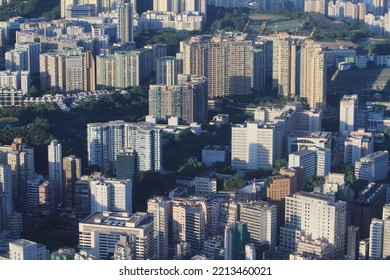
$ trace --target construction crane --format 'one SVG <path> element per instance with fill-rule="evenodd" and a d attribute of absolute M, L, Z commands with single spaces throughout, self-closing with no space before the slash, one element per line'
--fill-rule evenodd
<path fill-rule="evenodd" d="M 263 33 L 266 27 L 266 23 L 268 22 L 264 21 L 259 29 L 259 35 L 260 37 Z"/>
<path fill-rule="evenodd" d="M 310 38 L 314 37 L 313 36 L 315 31 L 316 31 L 316 27 L 314 27 L 309 37 Z"/>
<path fill-rule="evenodd" d="M 248 27 L 251 20 L 250 18 L 249 18 L 244 28 L 243 33 L 245 33 Z"/>

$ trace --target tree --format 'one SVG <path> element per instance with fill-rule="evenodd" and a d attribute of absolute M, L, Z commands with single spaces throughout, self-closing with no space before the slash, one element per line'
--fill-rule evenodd
<path fill-rule="evenodd" d="M 238 190 L 242 188 L 246 185 L 246 180 L 238 173 L 236 173 L 236 174 L 227 180 L 225 180 L 223 187 L 224 190 Z"/>
<path fill-rule="evenodd" d="M 33 84 L 29 89 L 28 93 L 32 96 L 38 96 L 40 92 L 39 91 Z"/>
<path fill-rule="evenodd" d="M 272 175 L 277 175 L 282 167 L 286 167 L 288 163 L 287 159 L 283 158 L 284 159 L 279 159 L 275 161 L 273 170 L 272 171 Z"/>

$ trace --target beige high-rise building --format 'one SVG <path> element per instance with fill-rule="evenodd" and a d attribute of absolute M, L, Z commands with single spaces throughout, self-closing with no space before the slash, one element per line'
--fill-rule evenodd
<path fill-rule="evenodd" d="M 89 52 L 83 52 L 79 49 L 67 49 L 63 51 L 51 51 L 40 55 L 40 76 L 41 86 L 54 91 L 68 92 L 69 91 L 95 91 L 95 63 L 92 54 Z"/>
<path fill-rule="evenodd" d="M 326 10 L 327 4 L 328 1 L 324 0 L 305 0 L 304 5 L 304 11 L 310 13 L 319 13 L 324 15 L 326 14 Z"/>
<path fill-rule="evenodd" d="M 300 96 L 307 99 L 310 109 L 322 109 L 326 107 L 327 76 L 327 72 L 324 53 L 322 48 L 320 44 L 315 42 L 312 40 L 308 40 L 303 43 L 301 50 L 301 58 L 300 81 Z"/>
<path fill-rule="evenodd" d="M 171 5 L 172 0 L 153 0 L 153 11 L 171 11 L 171 8 L 172 10 L 170 3 Z"/>
<path fill-rule="evenodd" d="M 285 226 L 281 228 L 280 239 L 280 247 L 285 250 L 292 252 L 296 250 L 301 236 L 304 235 L 311 236 L 311 239 L 314 240 L 319 238 L 324 239 L 329 243 L 330 259 L 336 259 L 344 255 L 347 247 L 346 239 L 347 231 L 347 203 L 340 201 L 336 202 L 334 198 L 323 194 L 317 193 L 300 192 L 287 197 L 285 208 L 286 212 L 285 219 Z"/>
<path fill-rule="evenodd" d="M 206 76 L 208 79 L 209 97 L 214 98 L 220 96 L 251 94 L 253 63 L 253 51 L 252 42 L 246 39 L 242 36 L 237 36 L 233 39 L 229 38 L 202 36 L 196 36 L 187 41 L 181 42 L 180 49 L 183 55 L 183 73 L 188 74 L 202 76 Z"/>
<path fill-rule="evenodd" d="M 185 12 L 199 12 L 204 18 L 206 17 L 207 9 L 207 0 L 153 0 L 153 11 L 158 11 L 167 12 L 169 11 L 177 13 L 177 14 Z"/>
<path fill-rule="evenodd" d="M 149 78 L 152 73 L 156 70 L 156 59 L 167 56 L 165 55 L 167 50 L 166 45 L 148 45 L 143 48 L 130 51 L 118 51 L 111 55 L 102 55 L 97 57 L 96 68 L 97 84 L 100 85 L 110 86 L 118 88 L 126 88 L 132 86 L 139 86 L 142 80 Z"/>
<path fill-rule="evenodd" d="M 340 115 L 339 132 L 342 133 L 355 131 L 355 130 L 357 126 L 358 104 L 358 97 L 357 93 L 352 95 L 344 95 L 340 101 Z"/>
<path fill-rule="evenodd" d="M 254 243 L 256 247 L 266 243 L 270 246 L 271 249 L 275 248 L 276 244 L 277 236 L 277 206 L 266 203 L 268 202 L 258 201 L 253 201 L 249 202 L 240 204 L 240 221 L 248 224 L 248 230 L 250 234 L 250 240 Z"/>
<path fill-rule="evenodd" d="M 232 126 L 232 145 L 231 164 L 234 169 L 245 169 L 254 170 L 260 168 L 267 169 L 271 169 L 275 161 L 276 160 L 282 158 L 284 143 L 284 134 L 285 130 L 283 125 L 278 123 L 276 124 L 267 124 L 257 121 L 252 121 L 239 125 Z"/>
<path fill-rule="evenodd" d="M 188 82 L 184 80 L 185 82 L 178 85 L 173 85 L 169 86 L 163 85 L 150 85 L 149 92 L 149 115 L 152 115 L 159 119 L 165 120 L 172 116 L 180 117 L 184 122 L 189 123 L 195 122 L 202 123 L 207 123 L 207 104 L 208 94 L 207 79 L 204 77 L 188 76 Z"/>
<path fill-rule="evenodd" d="M 29 176 L 35 172 L 34 163 L 34 148 L 28 148 L 23 142 L 21 138 L 15 138 L 11 145 L 0 146 L 0 164 L 7 164 L 11 167 L 12 179 L 12 196 L 15 201 L 21 201 L 25 198 L 26 194 L 26 183 Z"/>
<path fill-rule="evenodd" d="M 273 41 L 273 88 L 278 89 L 278 96 L 291 98 L 295 97 L 297 89 L 297 83 L 299 75 L 298 62 L 297 64 L 298 54 L 298 47 L 299 43 L 297 39 L 292 39 L 287 33 L 283 33 L 278 35 Z"/>
<path fill-rule="evenodd" d="M 365 3 L 357 3 L 358 11 L 358 19 L 359 21 L 363 21 L 364 23 L 364 18 L 367 13 L 367 7 Z"/>
<path fill-rule="evenodd" d="M 168 252 L 169 230 L 169 225 L 172 220 L 172 206 L 171 201 L 162 197 L 157 197 L 148 200 L 147 208 L 147 212 L 153 216 L 154 228 L 154 235 L 156 247 L 155 253 L 157 259 L 168 259 Z"/>
<path fill-rule="evenodd" d="M 374 135 L 370 132 L 366 132 L 362 129 L 357 131 L 351 132 L 345 140 L 344 143 L 344 163 L 348 164 L 349 162 L 353 167 L 355 164 L 355 162 L 368 155 L 374 152 Z"/>
<path fill-rule="evenodd" d="M 178 242 L 182 241 L 187 243 L 191 245 L 191 250 L 192 254 L 198 254 L 203 247 L 203 244 L 206 239 L 207 229 L 208 226 L 207 219 L 211 217 L 208 215 L 208 211 L 205 207 L 205 201 L 196 201 L 196 197 L 194 200 L 176 200 L 176 199 L 172 201 L 172 208 L 173 234 L 172 238 L 174 242 Z"/>

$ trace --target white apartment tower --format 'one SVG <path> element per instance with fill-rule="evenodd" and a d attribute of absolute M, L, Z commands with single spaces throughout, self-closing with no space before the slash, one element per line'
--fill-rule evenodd
<path fill-rule="evenodd" d="M 325 61 L 325 57 L 323 49 L 320 44 L 317 43 L 312 40 L 308 40 L 303 43 L 301 50 L 301 57 L 300 80 L 300 93 L 301 97 L 306 98 L 311 110 L 312 109 L 322 109 L 326 107 L 327 74 L 327 69 Z"/>
<path fill-rule="evenodd" d="M 374 182 L 382 180 L 386 178 L 388 174 L 389 164 L 389 158 L 388 151 L 377 151 L 373 153 L 363 157 L 359 160 L 355 162 L 355 177 L 358 179 L 362 179 Z"/>
<path fill-rule="evenodd" d="M 370 227 L 369 249 L 369 259 L 376 260 L 381 259 L 382 257 L 383 251 L 383 247 L 384 225 L 384 221 L 379 219 L 373 218 Z"/>
<path fill-rule="evenodd" d="M 232 167 L 238 169 L 245 169 L 252 170 L 260 168 L 267 169 L 271 169 L 275 160 L 282 158 L 283 148 L 284 130 L 281 124 L 265 124 L 259 121 L 249 121 L 241 125 L 236 125 L 232 127 L 232 152 L 231 157 Z"/>
<path fill-rule="evenodd" d="M 330 259 L 336 259 L 344 255 L 347 245 L 346 240 L 347 232 L 346 228 L 347 222 L 347 204 L 342 201 L 335 201 L 334 197 L 318 193 L 312 193 L 300 192 L 286 197 L 285 204 L 285 226 L 281 228 L 280 239 L 280 244 L 281 248 L 292 252 L 296 250 L 299 239 L 301 235 L 311 236 L 312 241 L 319 238 L 325 239 L 329 243 L 330 255 Z"/>
<path fill-rule="evenodd" d="M 304 169 L 306 179 L 309 179 L 315 176 L 323 177 L 328 175 L 330 171 L 331 165 L 331 150 L 327 148 L 323 149 L 314 147 L 310 147 L 307 149 L 299 150 L 299 151 L 289 154 L 288 165 L 290 167 L 303 167 Z"/>
<path fill-rule="evenodd" d="M 357 123 L 358 103 L 358 96 L 359 95 L 356 94 L 352 95 L 344 95 L 340 101 L 340 115 L 339 132 L 343 134 L 346 133 L 351 132 L 356 130 Z"/>
<path fill-rule="evenodd" d="M 58 140 L 52 140 L 48 147 L 48 161 L 49 179 L 54 183 L 55 201 L 57 207 L 63 200 L 64 193 L 63 192 L 63 179 L 62 156 L 62 146 Z"/>
<path fill-rule="evenodd" d="M 132 189 L 133 189 L 131 180 L 120 180 L 101 178 L 96 179 L 91 179 L 89 182 L 90 191 L 91 195 L 91 213 L 98 212 L 106 211 L 115 212 L 132 212 Z"/>
<path fill-rule="evenodd" d="M 154 171 L 160 171 L 162 168 L 162 153 L 161 130 L 148 123 L 127 123 L 123 121 L 113 121 L 106 123 L 91 123 L 87 125 L 88 145 L 88 165 L 98 165 L 103 172 L 116 169 L 116 157 L 119 152 L 125 148 L 131 148 L 135 150 L 138 159 L 138 170 L 143 171 L 153 170 Z"/>
<path fill-rule="evenodd" d="M 351 132 L 345 140 L 344 143 L 344 163 L 350 163 L 353 167 L 356 161 L 360 160 L 361 158 L 373 153 L 374 151 L 374 135 L 370 132 L 366 132 L 362 129 L 357 131 Z"/>

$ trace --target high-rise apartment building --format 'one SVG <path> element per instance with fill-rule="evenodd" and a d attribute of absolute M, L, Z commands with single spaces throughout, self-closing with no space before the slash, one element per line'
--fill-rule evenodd
<path fill-rule="evenodd" d="M 181 42 L 180 49 L 183 55 L 183 73 L 192 75 L 205 76 L 208 80 L 208 90 L 210 98 L 221 96 L 244 94 L 250 94 L 252 85 L 253 51 L 252 42 L 246 39 L 242 36 L 237 36 L 233 39 L 220 37 L 198 36 L 185 41 Z"/>
<path fill-rule="evenodd" d="M 369 255 L 369 259 L 373 260 L 377 260 L 382 258 L 383 250 L 383 244 L 384 226 L 384 222 L 383 220 L 374 218 L 371 223 L 370 226 L 370 232 Z"/>
<path fill-rule="evenodd" d="M 305 150 L 300 150 L 293 153 L 289 154 L 288 165 L 289 168 L 299 166 L 297 167 L 302 167 L 304 168 L 305 178 L 308 180 L 316 176 L 316 153 L 314 150 L 304 149 Z"/>
<path fill-rule="evenodd" d="M 162 197 L 156 197 L 148 200 L 147 208 L 147 212 L 153 216 L 154 228 L 154 235 L 156 247 L 155 251 L 157 259 L 168 259 L 168 255 L 169 229 L 169 225 L 172 220 L 172 206 L 171 201 L 167 199 Z"/>
<path fill-rule="evenodd" d="M 376 16 L 383 16 L 388 10 L 388 1 L 384 0 L 374 0 L 372 1 L 373 7 L 373 14 Z"/>
<path fill-rule="evenodd" d="M 133 42 L 133 17 L 134 13 L 133 4 L 128 0 L 119 0 L 117 2 L 118 22 L 118 26 L 117 30 L 118 32 L 118 41 L 123 44 L 131 42 Z"/>
<path fill-rule="evenodd" d="M 15 46 L 15 50 L 27 51 L 27 58 L 26 56 L 27 62 L 27 69 L 24 69 L 28 71 L 33 75 L 38 74 L 39 74 L 40 70 L 39 63 L 40 47 L 40 43 L 36 43 L 25 42 L 21 43 L 16 43 Z"/>
<path fill-rule="evenodd" d="M 91 203 L 91 213 L 98 212 L 106 211 L 115 212 L 132 212 L 132 192 L 133 188 L 131 180 L 118 180 L 103 178 L 94 178 L 89 180 L 90 193 Z"/>
<path fill-rule="evenodd" d="M 67 10 L 73 7 L 69 7 L 71 6 L 93 6 L 93 14 L 95 15 L 102 12 L 107 12 L 116 10 L 119 0 L 61 0 L 61 18 L 63 18 L 67 17 Z M 135 13 L 137 11 L 136 0 L 130 0 L 130 1 L 133 5 Z"/>
<path fill-rule="evenodd" d="M 75 187 L 76 181 L 81 179 L 81 159 L 74 156 L 75 155 L 69 155 L 71 156 L 64 157 L 62 162 L 64 186 L 64 203 L 65 207 L 75 209 Z"/>
<path fill-rule="evenodd" d="M 281 97 L 294 98 L 297 92 L 298 88 L 297 82 L 298 82 L 299 73 L 300 69 L 298 68 L 299 64 L 299 44 L 298 40 L 292 38 L 287 34 L 279 34 L 273 41 L 273 88 L 278 89 L 278 96 Z"/>
<path fill-rule="evenodd" d="M 322 48 L 320 44 L 315 42 L 311 40 L 306 40 L 301 47 L 300 90 L 300 96 L 307 99 L 307 101 L 311 109 L 322 109 L 326 107 L 327 76 L 327 72 L 325 60 L 325 56 Z"/>
<path fill-rule="evenodd" d="M 12 174 L 10 166 L 6 165 L 0 164 L 0 232 L 1 232 L 7 229 L 7 220 L 8 218 L 11 214 L 13 210 L 12 193 Z"/>
<path fill-rule="evenodd" d="M 360 160 L 361 158 L 373 153 L 374 151 L 374 138 L 372 132 L 364 132 L 364 130 L 360 130 L 349 133 L 344 142 L 344 163 L 349 164 L 355 167 L 355 162 Z"/>
<path fill-rule="evenodd" d="M 156 83 L 157 85 L 162 84 L 168 86 L 176 85 L 178 82 L 178 74 L 182 74 L 182 60 L 175 57 L 169 56 L 165 57 L 157 58 L 156 63 Z"/>
<path fill-rule="evenodd" d="M 27 213 L 31 215 L 32 214 L 38 214 L 40 209 L 39 208 L 39 187 L 43 182 L 43 176 L 38 174 L 33 174 L 27 179 L 26 188 L 26 193 L 25 206 L 24 208 Z"/>
<path fill-rule="evenodd" d="M 6 70 L 15 71 L 24 71 L 28 70 L 28 52 L 24 50 L 18 49 L 13 49 L 5 53 L 5 66 Z"/>
<path fill-rule="evenodd" d="M 325 15 L 326 15 L 327 7 L 327 0 L 305 0 L 304 3 L 304 12 L 313 13 L 319 13 Z"/>
<path fill-rule="evenodd" d="M 177 14 L 185 12 L 199 12 L 206 20 L 207 8 L 207 0 L 153 0 L 153 11 L 171 12 L 175 12 Z"/>
<path fill-rule="evenodd" d="M 55 193 L 54 184 L 51 180 L 46 180 L 40 184 L 38 190 L 38 196 L 39 212 L 44 215 L 51 215 L 53 214 L 55 210 L 57 205 L 58 205 L 55 200 Z"/>
<path fill-rule="evenodd" d="M 85 218 L 89 215 L 91 214 L 91 196 L 88 178 L 84 178 L 81 180 L 77 180 L 75 184 L 75 207 L 76 217 L 80 219 L 84 219 Z"/>
<path fill-rule="evenodd" d="M 256 169 L 260 168 L 267 169 L 271 169 L 275 161 L 276 160 L 282 158 L 283 152 L 283 147 L 284 129 L 282 124 L 265 124 L 261 122 L 250 121 L 240 125 L 236 125 L 232 127 L 232 150 L 231 159 L 232 167 L 238 169 Z"/>
<path fill-rule="evenodd" d="M 1 93 L 2 95 L 0 103 L 2 107 L 9 106 L 18 106 L 22 105 L 22 97 L 29 92 L 31 79 L 30 78 L 30 71 L 11 71 L 0 71 L 0 79 Z"/>
<path fill-rule="evenodd" d="M 118 88 L 126 88 L 132 86 L 139 86 L 143 80 L 148 78 L 156 69 L 156 59 L 162 57 L 166 57 L 166 45 L 153 45 L 151 46 L 145 46 L 144 48 L 131 51 L 118 51 L 110 55 L 103 55 L 97 56 L 96 67 L 97 84 L 100 85 L 110 86 Z"/>
<path fill-rule="evenodd" d="M 335 201 L 334 197 L 318 193 L 312 193 L 300 192 L 286 198 L 286 205 L 285 226 L 281 228 L 280 241 L 281 248 L 292 252 L 296 250 L 298 241 L 302 235 L 311 236 L 312 241 L 319 238 L 325 239 L 329 243 L 330 259 L 337 259 L 345 254 L 346 247 L 347 203 L 340 201 Z"/>
<path fill-rule="evenodd" d="M 15 202 L 22 202 L 26 195 L 26 184 L 27 178 L 31 175 L 35 173 L 34 160 L 34 149 L 29 147 L 25 144 L 21 138 L 15 138 L 12 144 L 8 145 L 0 146 L 0 163 L 9 165 L 11 167 L 12 179 L 12 197 Z"/>
<path fill-rule="evenodd" d="M 340 117 L 339 132 L 342 133 L 346 133 L 351 132 L 356 130 L 357 126 L 358 103 L 358 95 L 354 94 L 355 95 L 344 95 L 340 101 Z"/>
<path fill-rule="evenodd" d="M 126 212 L 115 213 L 109 212 L 95 212 L 83 220 L 79 224 L 79 243 L 80 249 L 90 250 L 90 252 L 96 259 L 103 260 L 115 253 L 116 245 L 120 239 L 120 236 L 135 236 L 135 258 L 138 260 L 152 259 L 154 255 L 154 241 L 153 218 L 146 213 L 140 212 L 133 214 Z"/>
<path fill-rule="evenodd" d="M 71 91 L 94 91 L 96 83 L 95 78 L 95 62 L 91 53 L 87 51 L 83 52 L 79 49 L 66 49 L 62 51 L 50 51 L 46 53 L 40 54 L 40 78 L 41 86 L 47 89 L 64 92 Z"/>
<path fill-rule="evenodd" d="M 369 180 L 367 181 L 374 182 L 379 181 L 387 178 L 389 166 L 388 161 L 389 163 L 389 158 L 388 151 L 378 151 L 363 157 L 359 160 L 355 162 L 355 177 L 358 179 Z"/>
<path fill-rule="evenodd" d="M 277 207 L 266 202 L 260 201 L 251 201 L 244 203 L 240 204 L 240 221 L 247 224 L 251 242 L 254 243 L 257 248 L 265 244 L 269 246 L 271 249 L 275 248 L 277 240 Z"/>
<path fill-rule="evenodd" d="M 172 116 L 177 116 L 187 123 L 197 122 L 200 123 L 206 123 L 208 118 L 207 111 L 208 89 L 207 80 L 205 77 L 189 76 L 181 75 L 180 81 L 184 79 L 183 83 L 176 85 L 166 86 L 168 85 L 150 85 L 149 90 L 149 115 L 152 115 L 159 119 L 165 120 Z"/>
<path fill-rule="evenodd" d="M 62 163 L 62 147 L 61 143 L 57 140 L 52 140 L 48 147 L 48 163 L 49 177 L 52 182 L 54 186 L 55 198 L 56 205 L 58 206 L 59 204 L 64 202 L 63 170 Z"/>
<path fill-rule="evenodd" d="M 162 168 L 162 151 L 161 130 L 157 128 L 153 125 L 148 123 L 127 123 L 123 121 L 113 121 L 106 123 L 92 123 L 87 125 L 88 145 L 88 162 L 89 166 L 96 165 L 100 167 L 103 172 L 116 169 L 116 155 L 124 148 L 131 148 L 137 153 L 137 169 L 140 171 L 149 171 L 147 170 L 160 171 Z"/>
<path fill-rule="evenodd" d="M 317 148 L 313 147 L 308 147 L 310 148 L 297 151 L 293 153 L 289 154 L 289 158 L 288 165 L 290 167 L 304 167 L 305 177 L 307 179 L 313 178 L 315 176 L 326 176 L 329 174 L 331 165 L 331 150 L 326 148 L 326 149 Z"/>
<path fill-rule="evenodd" d="M 181 241 L 190 244 L 192 254 L 198 254 L 203 247 L 203 243 L 210 232 L 212 227 L 212 206 L 211 201 L 202 197 L 193 197 L 186 199 L 173 199 L 172 202 L 172 239 L 175 243 Z"/>

